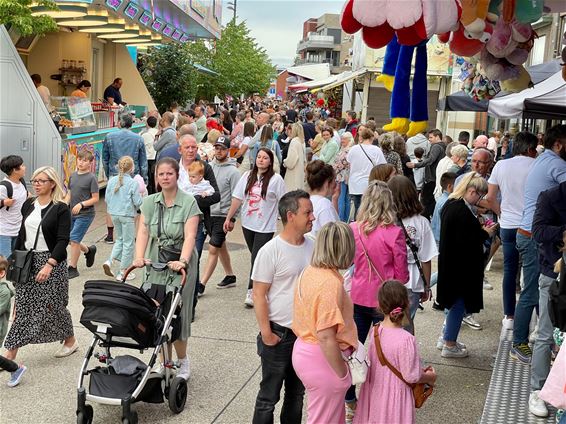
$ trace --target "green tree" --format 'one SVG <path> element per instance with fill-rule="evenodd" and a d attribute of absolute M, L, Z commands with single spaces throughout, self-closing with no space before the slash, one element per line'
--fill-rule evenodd
<path fill-rule="evenodd" d="M 51 17 L 45 16 L 32 16 L 30 7 L 33 3 L 54 10 L 58 9 L 56 5 L 52 0 L 0 0 L 0 24 L 9 25 L 16 28 L 22 36 L 28 36 L 34 34 L 40 35 L 52 32 L 57 31 L 57 24 Z"/>

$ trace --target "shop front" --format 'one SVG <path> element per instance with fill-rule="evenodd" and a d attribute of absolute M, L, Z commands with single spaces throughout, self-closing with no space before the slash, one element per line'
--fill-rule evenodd
<path fill-rule="evenodd" d="M 12 78 L 3 78 L 0 84 L 3 92 L 12 91 L 17 103 L 25 103 L 28 107 L 23 120 L 31 129 L 31 137 L 27 131 L 19 139 L 21 114 L 16 112 L 17 104 L 2 102 L 0 106 L 0 154 L 22 154 L 30 170 L 45 165 L 55 166 L 66 180 L 75 169 L 76 155 L 81 149 L 92 149 L 96 160 L 93 171 L 103 186 L 106 180 L 101 162 L 102 142 L 108 133 L 117 130 L 118 112 L 129 111 L 136 117 L 132 130 L 139 133 L 144 128 L 143 119 L 148 112 L 157 109 L 136 67 L 138 51 L 166 43 L 185 43 L 198 38 L 216 39 L 220 34 L 220 8 L 216 7 L 217 1 L 177 0 L 153 2 L 142 0 L 76 0 L 72 2 L 56 0 L 59 10 L 51 11 L 31 5 L 33 15 L 48 14 L 56 20 L 60 31 L 41 37 L 21 37 L 12 28 L 2 32 L 3 37 L 9 36 L 14 49 L 3 49 L 0 55 L 2 74 L 11 73 Z M 40 74 L 42 84 L 49 90 L 51 97 L 49 104 L 42 103 L 29 75 Z M 104 95 L 106 90 L 119 77 L 122 85 L 117 88 L 122 98 L 122 104 L 110 104 Z M 86 98 L 77 91 L 77 85 L 86 79 L 91 87 L 85 91 Z"/>

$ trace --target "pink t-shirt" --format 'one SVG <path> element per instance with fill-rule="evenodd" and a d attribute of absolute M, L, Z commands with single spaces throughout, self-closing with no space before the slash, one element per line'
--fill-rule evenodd
<path fill-rule="evenodd" d="M 384 281 L 392 279 L 398 280 L 404 284 L 409 280 L 409 274 L 407 260 L 407 251 L 403 230 L 395 225 L 379 226 L 366 236 L 362 230 L 360 235 L 357 222 L 352 222 L 350 225 L 354 233 L 356 248 L 354 260 L 354 271 L 350 295 L 354 304 L 369 307 L 378 307 L 377 296 L 379 288 Z M 369 265 L 365 255 L 363 246 L 364 246 L 373 265 L 377 269 L 378 275 Z"/>

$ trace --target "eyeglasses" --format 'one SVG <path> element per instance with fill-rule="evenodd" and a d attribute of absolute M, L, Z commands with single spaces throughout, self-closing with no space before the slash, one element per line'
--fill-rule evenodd
<path fill-rule="evenodd" d="M 42 185 L 47 183 L 48 182 L 53 181 L 50 179 L 32 179 L 34 180 L 30 180 L 30 183 L 34 185 L 35 184 L 37 184 Z"/>
<path fill-rule="evenodd" d="M 470 161 L 473 163 L 477 163 L 486 165 L 490 163 L 490 161 L 485 161 L 475 160 Z"/>

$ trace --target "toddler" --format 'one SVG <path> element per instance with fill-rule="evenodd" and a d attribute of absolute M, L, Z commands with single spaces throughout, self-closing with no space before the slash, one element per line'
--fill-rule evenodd
<path fill-rule="evenodd" d="M 186 187 L 185 191 L 194 196 L 198 195 L 202 197 L 206 197 L 212 195 L 215 191 L 209 181 L 204 179 L 205 166 L 203 161 L 194 161 L 189 167 L 189 177 L 190 185 Z"/>

